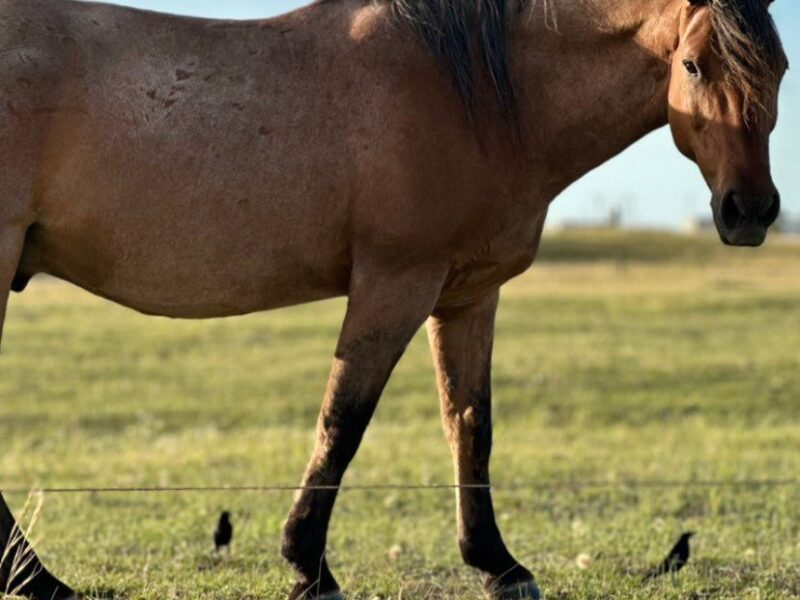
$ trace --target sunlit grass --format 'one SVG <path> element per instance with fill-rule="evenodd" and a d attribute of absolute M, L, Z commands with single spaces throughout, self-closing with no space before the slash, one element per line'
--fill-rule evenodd
<path fill-rule="evenodd" d="M 623 486 L 577 490 L 536 487 L 537 482 L 585 480 L 791 478 L 800 476 L 800 253 L 794 245 L 774 244 L 760 254 L 722 249 L 703 239 L 599 233 L 576 239 L 571 233 L 545 242 L 544 262 L 506 289 L 500 313 L 494 375 L 496 439 L 493 467 L 498 515 L 509 544 L 521 560 L 534 569 L 549 598 L 793 598 L 800 594 L 800 489 L 632 489 Z M 344 308 L 342 300 L 216 322 L 180 322 L 142 317 L 53 280 L 42 279 L 12 301 L 0 365 L 0 469 L 3 487 L 290 484 L 299 482 L 313 440 L 313 429 Z M 41 553 L 56 573 L 82 589 L 133 600 L 283 598 L 292 577 L 277 555 L 282 523 L 293 499 L 290 493 L 175 494 L 47 496 L 37 529 Z M 452 492 L 346 492 L 338 505 L 331 535 L 330 558 L 340 581 L 355 598 L 480 598 L 477 575 L 462 566 L 455 542 Z M 434 380 L 424 335 L 418 336 L 395 373 L 347 483 L 450 483 L 451 460 L 440 430 Z M 642 586 L 639 577 L 687 527 L 698 531 L 695 559 L 677 580 Z M 238 534 L 231 557 L 212 557 L 211 531 L 221 509 L 232 509 Z M 26 496 L 12 496 L 8 501 L 18 510 Z M 562 256 L 580 257 L 580 263 L 557 261 Z M 666 258 L 652 258 L 654 247 Z"/>

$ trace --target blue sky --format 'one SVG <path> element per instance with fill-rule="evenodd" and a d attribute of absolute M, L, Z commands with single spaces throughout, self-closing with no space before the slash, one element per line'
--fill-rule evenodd
<path fill-rule="evenodd" d="M 674 147 L 668 131 L 664 129 L 643 140 L 622 155 L 579 181 L 555 202 L 550 215 L 551 223 L 577 219 L 599 219 L 615 206 L 623 207 L 626 224 L 637 225 L 679 227 L 689 216 L 709 216 L 709 193 L 696 167 L 680 155 Z M 777 0 L 772 10 L 782 34 L 793 70 L 788 73 L 783 92 L 781 121 L 773 137 L 773 175 L 781 192 L 786 211 L 800 218 L 800 2 L 796 0 Z M 307 3 L 303 0 L 113 0 L 117 3 L 167 12 L 225 18 L 260 18 L 282 13 Z"/>

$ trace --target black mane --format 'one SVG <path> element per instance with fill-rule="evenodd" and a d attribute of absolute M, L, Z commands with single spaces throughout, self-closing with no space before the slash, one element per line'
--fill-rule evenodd
<path fill-rule="evenodd" d="M 510 74 L 508 43 L 510 31 L 514 22 L 531 0 L 389 0 L 396 20 L 407 24 L 425 44 L 439 64 L 450 76 L 473 116 L 476 103 L 476 70 L 473 59 L 474 45 L 477 40 L 483 65 L 495 90 L 503 116 L 518 130 L 517 93 Z"/>
<path fill-rule="evenodd" d="M 513 27 L 526 8 L 530 9 L 537 0 L 388 0 L 395 20 L 407 26 L 421 39 L 443 70 L 447 72 L 465 102 L 472 118 L 476 108 L 476 80 L 478 71 L 473 57 L 479 56 L 484 70 L 493 86 L 503 115 L 519 134 L 518 96 L 510 70 L 509 41 Z M 729 83 L 741 91 L 745 100 L 745 109 L 750 116 L 767 111 L 766 100 L 779 83 L 779 64 L 785 56 L 776 27 L 769 13 L 767 0 L 696 0 L 710 7 L 714 24 L 717 50 L 725 65 Z M 543 0 L 546 12 L 550 5 L 551 0 Z"/>

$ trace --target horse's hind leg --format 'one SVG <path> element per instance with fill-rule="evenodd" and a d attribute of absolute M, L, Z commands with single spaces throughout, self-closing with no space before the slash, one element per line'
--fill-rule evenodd
<path fill-rule="evenodd" d="M 0 220 L 0 341 L 1 343 L 8 299 L 16 273 L 21 255 L 24 242 L 25 232 L 24 228 L 5 225 Z"/>
<path fill-rule="evenodd" d="M 432 270 L 402 274 L 358 273 L 353 275 L 349 306 L 337 348 L 331 377 L 319 420 L 316 446 L 303 481 L 304 486 L 332 486 L 330 490 L 303 490 L 298 494 L 285 528 L 282 553 L 297 571 L 298 581 L 290 596 L 291 600 L 314 598 L 341 598 L 338 585 L 328 568 L 325 553 L 328 526 L 337 494 L 335 487 L 340 485 L 345 471 L 356 452 L 390 374 L 411 339 L 433 309 L 439 294 L 444 276 L 443 270 Z"/>
<path fill-rule="evenodd" d="M 458 541 L 465 562 L 486 574 L 486 593 L 494 600 L 538 599 L 540 595 L 531 573 L 517 563 L 505 546 L 495 520 L 491 491 L 481 487 L 490 485 L 489 464 L 492 442 L 491 391 L 491 362 L 495 315 L 498 297 L 497 293 L 479 303 L 455 310 L 439 310 L 428 322 L 428 331 L 437 371 L 443 421 L 448 439 L 452 449 L 458 484 L 467 488 L 458 489 Z"/>
<path fill-rule="evenodd" d="M 44 568 L 29 544 L 21 535 L 12 514 L 0 492 L 0 572 L 0 598 L 8 593 L 37 600 L 58 600 L 76 597 L 73 591 L 54 577 Z M 4 227 L 0 226 L 0 342 L 2 338 L 2 333 L 8 299 L 11 287 L 16 271 L 24 242 L 25 230 L 21 227 Z"/>
<path fill-rule="evenodd" d="M 0 495 L 0 551 L 5 557 L 0 569 L 0 598 L 8 590 L 15 596 L 30 598 L 34 600 L 48 600 L 77 599 L 76 594 L 67 586 L 54 577 L 44 568 L 33 550 L 18 529 L 16 523 L 1 494 Z"/>

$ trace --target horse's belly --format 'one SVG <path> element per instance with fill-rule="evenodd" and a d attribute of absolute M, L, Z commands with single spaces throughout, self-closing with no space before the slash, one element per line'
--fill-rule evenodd
<path fill-rule="evenodd" d="M 237 271 L 209 276 L 197 265 L 187 265 L 185 270 L 179 269 L 171 276 L 142 278 L 142 272 L 133 265 L 130 271 L 123 269 L 115 275 L 114 280 L 95 285 L 85 283 L 76 278 L 69 279 L 96 294 L 143 313 L 174 318 L 203 319 L 246 314 L 336 297 L 346 293 L 346 283 L 336 280 L 327 273 L 320 273 L 308 266 L 283 262 L 262 265 L 257 270 L 241 264 L 230 263 L 230 270 Z M 189 273 L 196 273 L 197 277 L 192 277 Z"/>
<path fill-rule="evenodd" d="M 168 129 L 156 127 L 133 134 L 108 121 L 94 131 L 81 124 L 69 145 L 55 153 L 26 255 L 30 256 L 31 272 L 43 271 L 64 278 L 93 292 L 143 312 L 181 318 L 206 318 L 246 313 L 332 297 L 346 292 L 349 267 L 348 243 L 346 239 L 347 201 L 336 173 L 343 170 L 316 155 L 304 162 L 287 160 L 298 152 L 282 152 L 283 145 L 274 146 L 218 131 L 207 140 L 196 140 L 183 120 Z M 301 144 L 285 136 L 283 144 Z"/>
<path fill-rule="evenodd" d="M 100 211 L 96 214 L 66 215 L 33 228 L 25 249 L 21 269 L 31 274 L 44 272 L 69 281 L 98 295 L 144 313 L 179 318 L 210 318 L 242 314 L 334 297 L 346 293 L 349 267 L 346 255 L 332 231 L 311 232 L 306 226 L 281 230 L 280 225 L 259 220 L 197 221 L 188 224 L 166 214 L 162 222 L 134 218 L 116 219 Z"/>

